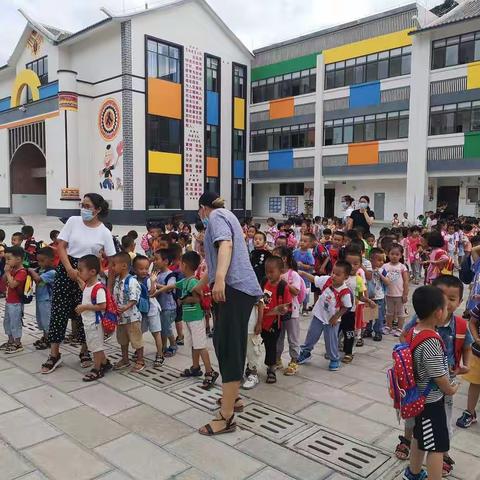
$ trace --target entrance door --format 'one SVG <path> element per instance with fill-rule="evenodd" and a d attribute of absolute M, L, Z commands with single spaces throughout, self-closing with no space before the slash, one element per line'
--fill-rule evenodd
<path fill-rule="evenodd" d="M 324 212 L 324 216 L 327 217 L 331 218 L 334 216 L 335 198 L 335 189 L 325 189 L 324 192 L 325 208 Z"/>
<path fill-rule="evenodd" d="M 32 214 L 46 214 L 46 161 L 44 156 L 40 149 L 32 143 L 25 143 L 18 148 L 11 159 L 10 168 L 11 201 L 12 213 L 19 215 Z"/>
<path fill-rule="evenodd" d="M 452 215 L 454 216 L 458 216 L 459 196 L 459 186 L 442 186 L 438 187 L 437 198 L 437 208 L 441 213 L 443 218 L 444 217 Z"/>
<path fill-rule="evenodd" d="M 385 212 L 385 193 L 374 193 L 374 202 L 373 209 L 375 214 L 375 218 L 378 220 L 384 220 Z"/>

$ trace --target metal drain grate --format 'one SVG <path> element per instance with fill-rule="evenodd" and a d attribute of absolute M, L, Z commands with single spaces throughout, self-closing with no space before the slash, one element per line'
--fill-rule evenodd
<path fill-rule="evenodd" d="M 38 329 L 38 326 L 36 321 L 28 320 L 30 321 L 24 321 L 23 326 L 24 331 L 25 329 L 25 333 L 35 336 L 42 336 L 43 332 Z"/>
<path fill-rule="evenodd" d="M 205 408 L 211 411 L 218 409 L 217 400 L 222 397 L 222 390 L 218 387 L 214 387 L 209 392 L 200 388 L 200 383 L 188 383 L 188 384 L 173 388 L 168 393 L 201 407 Z"/>
<path fill-rule="evenodd" d="M 179 372 L 172 369 L 170 367 L 162 366 L 161 369 L 156 369 L 152 367 L 148 367 L 144 370 L 140 372 L 133 373 L 129 371 L 124 372 L 127 376 L 154 386 L 158 388 L 165 388 L 177 383 L 186 380 L 179 376 Z"/>
<path fill-rule="evenodd" d="M 237 415 L 238 422 L 243 427 L 277 442 L 285 441 L 289 436 L 296 435 L 311 426 L 308 423 L 265 406 L 257 403 L 252 403 L 245 406 L 244 412 Z"/>
<path fill-rule="evenodd" d="M 391 456 L 384 453 L 367 445 L 352 441 L 334 433 L 322 429 L 310 435 L 306 438 L 297 442 L 291 446 L 299 452 L 313 459 L 322 463 L 327 463 L 334 467 L 356 476 L 348 478 L 368 478 L 375 472 L 379 473 L 379 469 L 384 470 L 392 465 L 394 461 Z"/>

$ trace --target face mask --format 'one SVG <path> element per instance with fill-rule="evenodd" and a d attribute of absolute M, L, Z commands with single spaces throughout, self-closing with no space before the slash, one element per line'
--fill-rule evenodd
<path fill-rule="evenodd" d="M 86 222 L 93 220 L 94 216 L 95 216 L 93 212 L 92 211 L 88 209 L 82 208 L 81 211 L 81 216 L 83 221 L 88 221 Z"/>
<path fill-rule="evenodd" d="M 345 210 L 348 206 L 347 202 L 343 201 L 342 200 L 341 205 Z"/>
<path fill-rule="evenodd" d="M 201 219 L 202 223 L 203 224 L 205 228 L 207 228 L 209 221 L 208 217 L 204 217 L 206 218 Z"/>
<path fill-rule="evenodd" d="M 362 203 L 359 203 L 359 209 L 366 209 L 368 207 L 368 203 L 364 202 L 360 202 Z"/>

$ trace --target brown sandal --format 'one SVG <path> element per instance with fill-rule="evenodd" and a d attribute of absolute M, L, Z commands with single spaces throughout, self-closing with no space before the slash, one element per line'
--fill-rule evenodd
<path fill-rule="evenodd" d="M 234 419 L 234 413 L 228 420 L 223 417 L 222 412 L 219 412 L 220 418 L 214 418 L 211 422 L 216 422 L 225 421 L 225 428 L 218 431 L 214 431 L 209 423 L 205 425 L 198 430 L 199 433 L 206 436 L 213 436 L 228 433 L 235 432 L 237 425 Z"/>
<path fill-rule="evenodd" d="M 244 410 L 244 406 L 243 404 L 239 405 L 236 404 L 242 400 L 239 396 L 238 398 L 235 399 L 234 410 L 235 413 L 242 413 Z M 219 398 L 216 402 L 216 403 L 220 408 L 222 405 L 222 398 Z"/>
<path fill-rule="evenodd" d="M 138 359 L 137 361 L 134 365 L 131 370 L 131 372 L 136 373 L 138 373 L 142 371 L 146 368 L 146 365 L 144 361 L 139 362 Z"/>
<path fill-rule="evenodd" d="M 406 460 L 409 458 L 410 454 L 410 447 L 411 443 L 408 439 L 403 436 L 399 436 L 400 443 L 396 446 L 395 453 L 396 457 L 401 460 Z"/>

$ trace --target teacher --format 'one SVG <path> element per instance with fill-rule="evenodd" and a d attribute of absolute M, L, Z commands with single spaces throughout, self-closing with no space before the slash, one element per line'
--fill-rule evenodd
<path fill-rule="evenodd" d="M 375 218 L 374 213 L 369 207 L 370 200 L 368 196 L 364 195 L 360 197 L 358 204 L 358 209 L 352 211 L 347 221 L 347 230 L 356 229 L 354 228 L 361 227 L 363 230 L 363 236 L 370 234 L 370 228 L 373 223 Z"/>
<path fill-rule="evenodd" d="M 243 411 L 243 405 L 239 397 L 239 389 L 245 365 L 249 318 L 254 305 L 263 294 L 251 265 L 242 229 L 238 220 L 232 212 L 224 208 L 224 200 L 212 192 L 205 192 L 199 199 L 199 216 L 206 227 L 204 245 L 208 272 L 197 287 L 197 291 L 201 291 L 203 285 L 208 282 L 212 287 L 212 294 L 216 316 L 213 341 L 223 384 L 223 394 L 219 403 L 221 407 L 217 417 L 199 429 L 199 433 L 209 436 L 232 432 L 237 428 L 233 413 Z"/>

